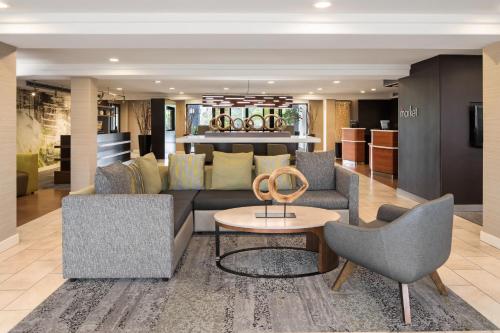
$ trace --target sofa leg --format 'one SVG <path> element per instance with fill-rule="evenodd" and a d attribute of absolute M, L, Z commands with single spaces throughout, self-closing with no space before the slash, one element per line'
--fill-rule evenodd
<path fill-rule="evenodd" d="M 332 290 L 337 291 L 339 291 L 344 282 L 351 276 L 357 265 L 350 261 L 346 261 L 332 287 Z"/>
<path fill-rule="evenodd" d="M 169 281 L 169 278 L 161 278 L 161 280 L 166 282 Z"/>
<path fill-rule="evenodd" d="M 408 284 L 405 284 L 399 283 L 401 302 L 403 315 L 404 323 L 408 325 L 412 324 L 411 323 L 411 318 L 410 301 Z"/>
<path fill-rule="evenodd" d="M 448 292 L 446 287 L 442 281 L 437 271 L 435 271 L 431 273 L 430 276 L 436 287 L 439 293 L 444 296 L 448 296 Z"/>

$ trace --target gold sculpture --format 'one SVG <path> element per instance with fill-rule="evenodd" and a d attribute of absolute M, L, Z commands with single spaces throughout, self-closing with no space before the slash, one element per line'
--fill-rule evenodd
<path fill-rule="evenodd" d="M 222 132 L 231 130 L 236 131 L 268 131 L 272 132 L 277 131 L 282 131 L 286 128 L 286 124 L 285 120 L 281 117 L 275 114 L 269 114 L 264 117 L 262 115 L 258 114 L 251 115 L 250 117 L 245 119 L 237 118 L 233 119 L 227 114 L 220 114 L 209 121 L 209 126 L 212 131 L 220 131 Z M 261 119 L 262 125 L 257 127 L 256 128 L 254 119 Z M 271 119 L 274 119 L 274 123 L 271 128 Z M 223 126 L 224 122 L 226 124 Z"/>
<path fill-rule="evenodd" d="M 272 217 L 295 217 L 295 213 L 286 213 L 286 205 L 292 203 L 305 193 L 309 186 L 308 182 L 304 175 L 297 169 L 293 167 L 288 166 L 282 167 L 275 170 L 270 174 L 261 174 L 256 177 L 252 185 L 253 191 L 258 200 L 266 202 L 265 209 L 265 214 L 257 213 L 256 216 L 265 218 Z M 299 189 L 292 193 L 286 194 L 279 193 L 277 186 L 277 178 L 285 174 L 291 175 L 298 178 L 302 184 Z M 279 213 L 277 214 L 268 213 L 267 208 L 267 202 L 273 200 L 284 205 L 284 209 L 283 214 Z M 260 185 L 263 181 L 267 181 L 269 192 L 262 192 L 260 189 Z"/>

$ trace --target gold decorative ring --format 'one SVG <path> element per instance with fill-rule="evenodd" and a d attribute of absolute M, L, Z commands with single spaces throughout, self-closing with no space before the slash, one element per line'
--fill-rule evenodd
<path fill-rule="evenodd" d="M 243 130 L 245 126 L 245 122 L 240 118 L 235 118 L 233 121 L 232 125 L 233 130 L 238 131 L 239 131 Z M 238 125 L 236 124 L 239 123 Z"/>
<path fill-rule="evenodd" d="M 283 122 L 282 118 L 275 114 L 267 114 L 264 119 L 264 123 L 265 129 L 269 130 L 270 131 L 275 131 L 279 129 L 282 126 Z M 271 122 L 271 118 L 273 118 L 275 119 L 273 127 L 270 126 Z"/>
<path fill-rule="evenodd" d="M 262 192 L 260 189 L 260 185 L 262 181 L 266 181 L 270 178 L 270 174 L 259 174 L 255 179 L 252 185 L 252 188 L 254 193 L 258 200 L 263 201 L 268 201 L 272 200 L 272 197 L 270 192 Z"/>
<path fill-rule="evenodd" d="M 233 127 L 233 120 L 229 115 L 225 114 L 221 114 L 214 118 L 216 119 L 215 124 L 217 130 L 221 131 L 221 132 L 229 130 Z M 229 121 L 229 124 L 222 126 L 223 120 L 226 119 Z"/>
<path fill-rule="evenodd" d="M 304 175 L 297 169 L 289 166 L 278 168 L 272 172 L 268 179 L 268 183 L 269 193 L 273 199 L 280 203 L 284 203 L 288 204 L 293 202 L 305 193 L 305 192 L 309 186 L 308 182 Z M 300 188 L 296 191 L 290 194 L 285 195 L 278 192 L 277 185 L 277 178 L 282 175 L 285 174 L 296 176 L 300 180 L 302 184 Z"/>
<path fill-rule="evenodd" d="M 258 114 L 255 114 L 246 119 L 247 124 L 246 128 L 249 128 L 249 130 L 259 131 L 265 128 L 265 121 L 264 117 Z M 260 118 L 262 121 L 262 126 L 261 126 L 257 128 L 256 129 L 255 124 L 253 120 L 255 118 Z"/>

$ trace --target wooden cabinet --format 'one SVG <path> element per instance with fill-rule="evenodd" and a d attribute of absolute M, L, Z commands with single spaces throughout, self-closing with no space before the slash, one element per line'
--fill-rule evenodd
<path fill-rule="evenodd" d="M 342 157 L 343 161 L 358 163 L 365 163 L 365 146 L 366 142 L 364 138 L 365 128 L 342 128 Z"/>
<path fill-rule="evenodd" d="M 372 130 L 371 133 L 370 154 L 370 168 L 372 172 L 377 172 L 389 174 L 395 176 L 398 174 L 398 131 L 388 130 Z"/>

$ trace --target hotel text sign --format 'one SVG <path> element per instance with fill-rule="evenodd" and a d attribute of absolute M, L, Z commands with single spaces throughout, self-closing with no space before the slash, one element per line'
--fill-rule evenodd
<path fill-rule="evenodd" d="M 415 106 L 409 105 L 409 106 L 406 110 L 404 107 L 401 109 L 399 114 L 400 118 L 414 118 L 418 117 L 419 111 L 417 107 Z"/>

